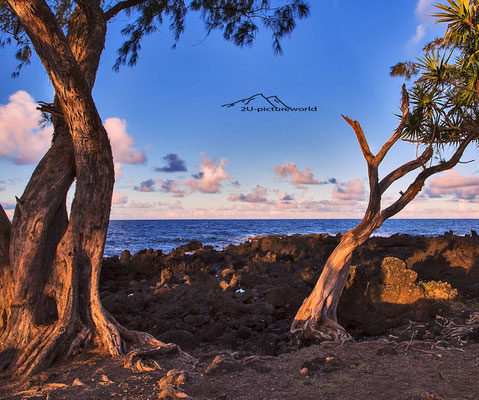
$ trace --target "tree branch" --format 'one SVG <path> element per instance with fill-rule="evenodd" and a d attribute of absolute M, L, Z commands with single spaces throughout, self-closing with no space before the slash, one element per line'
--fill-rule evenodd
<path fill-rule="evenodd" d="M 124 10 L 141 4 L 145 2 L 147 0 L 122 0 L 124 1 L 120 1 L 112 7 L 108 9 L 104 12 L 104 17 L 105 21 L 108 21 Z"/>
<path fill-rule="evenodd" d="M 419 167 L 424 166 L 427 161 L 431 158 L 433 154 L 433 150 L 432 146 L 428 146 L 421 155 L 421 156 L 416 159 L 409 162 L 399 167 L 393 171 L 383 178 L 379 184 L 380 188 L 380 193 L 382 194 L 388 189 L 390 185 L 410 172 L 418 168 Z"/>
<path fill-rule="evenodd" d="M 401 120 L 395 132 L 384 144 L 380 150 L 374 158 L 374 162 L 377 167 L 380 164 L 390 149 L 400 138 L 404 129 L 404 128 L 408 121 L 409 117 L 409 97 L 405 86 L 403 83 L 402 88 L 402 105 L 401 103 L 402 116 Z"/>
<path fill-rule="evenodd" d="M 445 80 L 445 81 L 453 86 L 458 89 L 465 90 L 471 93 L 473 93 L 477 95 L 479 95 L 479 90 L 477 90 L 469 88 L 468 87 L 463 85 L 457 84 L 451 80 Z"/>
<path fill-rule="evenodd" d="M 406 205 L 412 201 L 421 190 L 427 178 L 436 173 L 453 168 L 459 161 L 470 142 L 478 138 L 479 134 L 476 132 L 472 132 L 461 144 L 451 158 L 447 161 L 426 169 L 419 173 L 415 180 L 408 188 L 398 200 L 381 212 L 380 219 L 381 223 L 385 220 L 396 214 L 403 209 Z"/>
<path fill-rule="evenodd" d="M 363 131 L 359 123 L 356 121 L 351 120 L 349 117 L 342 115 L 342 116 L 348 123 L 353 129 L 356 134 L 357 138 L 358 141 L 364 156 L 368 164 L 372 163 L 374 158 L 373 154 L 371 152 Z"/>

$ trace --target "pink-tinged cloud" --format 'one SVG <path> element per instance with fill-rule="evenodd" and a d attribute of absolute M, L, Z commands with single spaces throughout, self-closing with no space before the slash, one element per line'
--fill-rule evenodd
<path fill-rule="evenodd" d="M 430 180 L 424 192 L 430 197 L 435 198 L 446 196 L 453 196 L 457 199 L 473 200 L 474 199 L 479 198 L 479 176 L 471 176 L 467 177 L 463 176 L 456 170 L 447 170 L 444 174 L 433 176 Z"/>
<path fill-rule="evenodd" d="M 148 180 L 141 182 L 139 186 L 134 186 L 134 188 L 132 188 L 136 191 L 145 192 L 154 192 L 155 190 L 155 181 L 152 179 L 148 179 Z"/>
<path fill-rule="evenodd" d="M 278 193 L 279 201 L 286 202 L 294 201 L 294 199 L 293 195 L 290 195 L 284 192 L 280 192 Z"/>
<path fill-rule="evenodd" d="M 279 192 L 278 195 L 278 200 L 275 205 L 276 210 L 293 210 L 298 208 L 298 203 L 294 198 L 293 196 L 288 194 L 284 192 Z"/>
<path fill-rule="evenodd" d="M 6 158 L 19 165 L 37 163 L 50 146 L 53 132 L 52 125 L 41 127 L 40 122 L 42 117 L 41 112 L 36 109 L 37 105 L 31 95 L 25 91 L 20 90 L 10 96 L 9 101 L 6 105 L 0 105 L 0 157 Z"/>
<path fill-rule="evenodd" d="M 200 167 L 201 172 L 192 178 L 186 180 L 185 185 L 193 192 L 198 192 L 211 194 L 219 192 L 222 186 L 224 180 L 232 178 L 227 173 L 224 168 L 227 164 L 225 158 L 222 158 L 219 164 L 216 160 L 209 160 L 205 154 L 204 159 Z"/>
<path fill-rule="evenodd" d="M 117 180 L 121 179 L 123 177 L 124 173 L 123 169 L 121 164 L 117 162 L 114 163 L 115 179 Z"/>
<path fill-rule="evenodd" d="M 146 160 L 146 156 L 144 152 L 134 148 L 135 144 L 134 138 L 127 133 L 126 126 L 127 126 L 126 121 L 118 118 L 107 118 L 104 125 L 110 139 L 114 160 L 121 163 L 138 164 L 144 163 Z"/>
<path fill-rule="evenodd" d="M 117 205 L 126 204 L 128 200 L 128 198 L 127 194 L 118 192 L 114 192 L 112 198 L 112 204 Z"/>
<path fill-rule="evenodd" d="M 341 200 L 346 201 L 355 201 L 364 200 L 365 196 L 365 191 L 363 182 L 358 178 L 348 181 L 344 183 L 338 183 L 334 186 L 332 194 L 333 199 Z"/>
<path fill-rule="evenodd" d="M 142 209 L 149 208 L 153 208 L 154 206 L 152 203 L 148 202 L 145 203 L 141 202 L 130 202 L 129 205 L 130 208 L 138 208 Z"/>
<path fill-rule="evenodd" d="M 267 190 L 264 186 L 257 185 L 254 190 L 250 193 L 245 195 L 246 194 L 230 194 L 227 200 L 233 201 L 237 201 L 251 203 L 264 203 L 268 201 L 266 195 L 267 197 Z"/>
<path fill-rule="evenodd" d="M 157 183 L 161 185 L 159 189 L 159 191 L 163 192 L 164 193 L 171 193 L 173 197 L 175 197 L 180 198 L 185 196 L 186 195 L 185 191 L 181 189 L 181 183 L 173 180 L 169 180 L 169 179 L 165 181 L 161 179 L 157 179 Z"/>
<path fill-rule="evenodd" d="M 313 177 L 314 175 L 309 167 L 306 167 L 303 171 L 299 171 L 299 170 L 295 164 L 291 162 L 292 163 L 285 162 L 285 165 L 277 165 L 274 169 L 275 174 L 278 178 L 283 179 L 291 177 L 290 183 L 294 185 L 316 185 L 321 183 Z"/>
<path fill-rule="evenodd" d="M 179 210 L 181 211 L 185 210 L 180 200 L 176 200 L 175 203 L 169 204 L 168 207 L 171 210 Z"/>

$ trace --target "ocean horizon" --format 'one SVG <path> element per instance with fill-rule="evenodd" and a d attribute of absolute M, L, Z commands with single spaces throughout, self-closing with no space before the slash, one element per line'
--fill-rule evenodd
<path fill-rule="evenodd" d="M 257 236 L 276 234 L 283 235 L 325 233 L 332 235 L 341 234 L 357 225 L 361 219 L 161 219 L 157 220 L 111 220 L 109 227 L 105 253 L 106 257 L 120 255 L 122 251 L 126 249 L 132 252 L 152 248 L 166 253 L 179 246 L 194 240 L 200 241 L 204 245 L 210 245 L 217 249 L 221 249 L 231 244 L 236 245 Z M 463 236 L 479 229 L 479 219 L 388 219 L 372 236 L 386 237 L 398 234 L 433 236 L 441 235 L 451 231 L 455 234 Z"/>

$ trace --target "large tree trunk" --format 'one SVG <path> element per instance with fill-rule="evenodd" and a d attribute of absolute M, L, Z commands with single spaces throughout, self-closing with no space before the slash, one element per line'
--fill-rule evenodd
<path fill-rule="evenodd" d="M 98 292 L 98 283 L 108 225 L 114 179 L 114 171 L 110 143 L 91 96 L 91 92 L 106 34 L 106 27 L 99 1 L 77 2 L 79 5 L 71 19 L 68 42 L 45 1 L 10 0 L 10 4 L 27 32 L 50 77 L 56 93 L 54 107 L 57 114 L 54 118 L 55 140 L 33 175 L 15 211 L 10 242 L 10 267 L 2 268 L 2 294 L 6 294 L 0 304 L 4 322 L 0 327 L 0 369 L 6 369 L 13 375 L 26 376 L 49 366 L 57 359 L 67 357 L 82 347 L 94 347 L 112 355 L 124 354 L 133 347 L 151 347 L 174 351 L 174 346 L 166 346 L 149 335 L 124 329 L 102 309 Z M 76 190 L 68 221 L 65 203 L 66 194 L 76 176 Z M 137 352 L 133 352 L 129 358 L 130 363 Z"/>

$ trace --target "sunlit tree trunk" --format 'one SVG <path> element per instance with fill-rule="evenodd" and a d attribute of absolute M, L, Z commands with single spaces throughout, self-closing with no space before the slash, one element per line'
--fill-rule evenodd
<path fill-rule="evenodd" d="M 17 205 L 11 227 L 4 213 L 0 217 L 0 280 L 2 295 L 0 302 L 0 368 L 12 375 L 24 377 L 51 365 L 53 361 L 70 355 L 80 348 L 95 348 L 112 355 L 124 354 L 133 349 L 128 358 L 130 365 L 135 355 L 145 353 L 145 348 L 161 351 L 175 351 L 175 346 L 165 346 L 148 334 L 123 329 L 101 306 L 98 290 L 99 275 L 107 233 L 114 179 L 114 170 L 110 143 L 92 98 L 91 93 L 106 34 L 106 24 L 99 1 L 79 1 L 69 26 L 68 39 L 64 35 L 49 7 L 43 0 L 10 0 L 9 4 L 26 30 L 49 76 L 55 90 L 55 101 L 51 108 L 55 132 L 53 144 L 38 166 Z M 66 195 L 75 178 L 76 188 L 69 219 L 66 210 Z"/>

